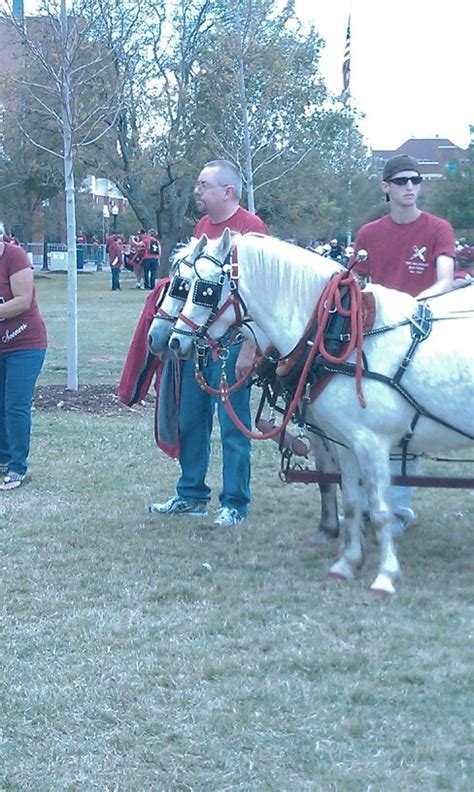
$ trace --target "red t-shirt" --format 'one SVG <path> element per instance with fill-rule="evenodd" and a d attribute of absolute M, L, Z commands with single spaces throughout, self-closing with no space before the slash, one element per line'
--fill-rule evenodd
<path fill-rule="evenodd" d="M 142 236 L 142 242 L 145 246 L 145 251 L 143 259 L 159 259 L 161 250 L 159 240 L 154 237 L 149 235 Z"/>
<path fill-rule="evenodd" d="M 39 348 L 44 350 L 47 346 L 47 335 L 45 325 L 36 301 L 36 292 L 34 288 L 32 300 L 29 309 L 14 317 L 0 320 L 0 353 L 24 349 Z M 5 243 L 4 251 L 0 258 L 0 302 L 7 302 L 13 298 L 10 283 L 10 277 L 24 269 L 31 269 L 31 264 L 24 250 L 18 246 Z"/>
<path fill-rule="evenodd" d="M 197 223 L 194 230 L 193 236 L 199 239 L 204 232 L 209 239 L 216 239 L 221 236 L 226 228 L 242 234 L 249 232 L 268 234 L 268 229 L 264 222 L 256 215 L 239 206 L 236 211 L 231 217 L 224 221 L 219 223 L 212 223 L 208 215 L 204 215 Z"/>
<path fill-rule="evenodd" d="M 122 244 L 121 240 L 114 237 L 109 237 L 107 240 L 106 247 L 108 254 L 110 267 L 119 268 L 123 265 Z"/>
<path fill-rule="evenodd" d="M 437 279 L 436 266 L 436 258 L 440 255 L 455 256 L 455 241 L 454 232 L 450 224 L 445 220 L 423 211 L 416 220 L 407 224 L 396 224 L 389 214 L 365 225 L 359 230 L 355 242 L 355 257 L 360 249 L 365 249 L 368 253 L 367 261 L 356 265 L 355 270 L 363 275 L 368 275 L 371 282 L 402 291 L 415 296 L 435 283 Z"/>

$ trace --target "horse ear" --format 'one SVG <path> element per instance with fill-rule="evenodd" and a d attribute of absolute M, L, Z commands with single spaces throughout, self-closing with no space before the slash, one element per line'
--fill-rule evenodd
<path fill-rule="evenodd" d="M 225 251 L 226 256 L 230 250 L 232 246 L 232 233 L 228 227 L 226 227 L 223 233 L 222 238 L 222 245 Z"/>
<path fill-rule="evenodd" d="M 203 234 L 200 238 L 195 249 L 195 254 L 198 254 L 202 252 L 205 248 L 208 242 L 207 234 Z"/>

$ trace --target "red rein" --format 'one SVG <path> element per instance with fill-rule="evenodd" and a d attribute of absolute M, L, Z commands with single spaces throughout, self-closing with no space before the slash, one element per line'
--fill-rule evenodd
<path fill-rule="evenodd" d="M 359 284 L 352 273 L 344 270 L 333 277 L 325 287 L 316 308 L 317 332 L 304 366 L 292 401 L 281 425 L 264 434 L 251 431 L 240 421 L 227 397 L 248 378 L 241 380 L 229 388 L 225 377 L 223 377 L 219 391 L 209 388 L 199 373 L 196 376 L 201 387 L 210 393 L 220 396 L 227 412 L 235 424 L 245 436 L 251 439 L 260 440 L 273 438 L 279 435 L 285 429 L 295 412 L 304 390 L 308 373 L 316 355 L 320 354 L 329 362 L 334 364 L 343 363 L 355 352 L 356 358 L 356 389 L 361 407 L 365 408 L 366 405 L 362 390 L 362 351 L 363 333 L 362 300 Z M 342 315 L 350 318 L 350 339 L 340 356 L 329 355 L 325 347 L 324 340 L 325 330 L 331 314 L 335 309 Z M 341 303 L 341 289 L 349 290 L 351 295 L 350 308 L 344 309 Z"/>

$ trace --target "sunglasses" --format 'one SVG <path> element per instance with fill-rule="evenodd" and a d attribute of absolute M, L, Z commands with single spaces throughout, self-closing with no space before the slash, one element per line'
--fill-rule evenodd
<path fill-rule="evenodd" d="M 414 185 L 418 185 L 423 181 L 423 177 L 419 175 L 412 177 L 397 177 L 387 180 L 390 182 L 399 186 L 406 186 L 409 181 Z"/>

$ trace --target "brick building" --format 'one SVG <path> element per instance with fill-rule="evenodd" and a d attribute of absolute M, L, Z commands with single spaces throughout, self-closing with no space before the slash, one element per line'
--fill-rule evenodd
<path fill-rule="evenodd" d="M 465 150 L 456 146 L 451 140 L 437 137 L 431 138 L 411 138 L 407 140 L 398 148 L 394 150 L 373 150 L 372 155 L 377 173 L 381 176 L 386 161 L 394 156 L 404 154 L 414 157 L 420 163 L 420 169 L 425 182 L 432 182 L 443 177 L 447 171 L 455 171 L 457 164 L 466 154 Z"/>

